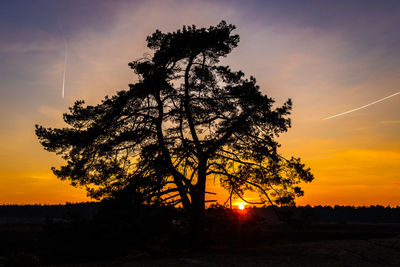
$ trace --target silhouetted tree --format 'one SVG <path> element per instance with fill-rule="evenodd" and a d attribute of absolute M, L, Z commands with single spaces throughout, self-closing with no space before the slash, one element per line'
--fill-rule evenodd
<path fill-rule="evenodd" d="M 86 106 L 83 101 L 77 101 L 63 117 L 69 128 L 46 128 L 36 125 L 36 134 L 46 150 L 62 155 L 67 164 L 59 169 L 53 168 L 55 175 L 61 179 L 71 181 L 72 185 L 86 187 L 90 196 L 99 199 L 112 197 L 122 191 L 130 193 L 136 202 L 179 204 L 190 214 L 195 224 L 201 222 L 204 211 L 207 179 L 214 179 L 229 191 L 230 197 L 244 198 L 243 194 L 247 190 L 260 192 L 260 202 L 268 202 L 276 204 L 292 204 L 296 196 L 300 196 L 304 193 L 298 185 L 301 181 L 310 182 L 314 177 L 298 158 L 286 159 L 276 151 L 279 146 L 275 138 L 290 127 L 289 113 L 293 104 L 290 99 L 280 107 L 273 108 L 274 100 L 261 93 L 254 77 L 245 78 L 244 73 L 219 64 L 220 59 L 229 54 L 239 41 L 239 36 L 231 33 L 236 27 L 223 21 L 216 26 L 198 29 L 193 25 L 171 33 L 163 33 L 158 30 L 147 38 L 147 46 L 153 51 L 151 55 L 128 64 L 138 76 L 138 82 L 129 86 L 129 90 L 121 91 L 111 97 L 107 97 L 97 106 Z"/>

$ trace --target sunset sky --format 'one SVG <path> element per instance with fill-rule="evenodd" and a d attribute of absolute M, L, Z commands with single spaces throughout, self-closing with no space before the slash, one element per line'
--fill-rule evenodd
<path fill-rule="evenodd" d="M 242 69 L 247 76 L 254 75 L 263 92 L 281 104 L 288 98 L 293 99 L 292 128 L 278 139 L 282 145 L 281 152 L 287 156 L 299 156 L 312 170 L 316 180 L 304 186 L 305 196 L 296 200 L 299 205 L 383 205 L 400 206 L 400 94 L 361 110 L 327 120 L 323 119 L 367 104 L 400 91 L 400 1 L 151 1 L 39 1 L 22 1 L 4 0 L 0 5 L 0 204 L 87 202 L 86 192 L 57 179 L 50 170 L 51 166 L 59 166 L 63 163 L 59 156 L 43 150 L 34 133 L 34 125 L 39 124 L 50 127 L 63 127 L 62 114 L 78 99 L 84 99 L 89 104 L 96 104 L 105 96 L 126 88 L 137 79 L 127 63 L 139 58 L 150 51 L 146 48 L 145 37 L 157 29 L 167 32 L 176 30 L 185 24 L 207 27 L 223 20 L 236 25 L 241 39 L 238 47 L 223 61 L 235 70 Z M 67 49 L 67 62 L 65 88 L 65 99 L 61 97 L 65 53 Z M 217 188 L 219 202 L 223 202 L 226 195 Z"/>

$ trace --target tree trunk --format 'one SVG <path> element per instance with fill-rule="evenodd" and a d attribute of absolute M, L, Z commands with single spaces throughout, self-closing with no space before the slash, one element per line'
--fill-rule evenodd
<path fill-rule="evenodd" d="M 206 171 L 205 164 L 200 163 L 198 173 L 198 180 L 191 195 L 192 199 L 192 204 L 191 215 L 192 220 L 191 222 L 192 242 L 191 249 L 198 251 L 203 251 L 207 249 L 206 239 L 204 235 L 205 217 L 205 195 L 206 175 Z"/>
<path fill-rule="evenodd" d="M 204 251 L 206 247 L 205 245 L 204 232 L 205 207 L 204 197 L 204 193 L 196 188 L 192 194 L 192 204 L 190 218 L 191 216 L 191 249 L 195 251 Z"/>

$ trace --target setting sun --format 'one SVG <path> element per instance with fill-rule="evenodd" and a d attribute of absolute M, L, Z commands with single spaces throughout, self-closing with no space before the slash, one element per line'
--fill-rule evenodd
<path fill-rule="evenodd" d="M 239 202 L 238 207 L 240 210 L 244 210 L 245 208 L 245 204 L 244 203 L 240 203 Z"/>

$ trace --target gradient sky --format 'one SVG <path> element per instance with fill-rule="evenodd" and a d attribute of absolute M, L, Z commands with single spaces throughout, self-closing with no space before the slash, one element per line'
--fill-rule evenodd
<path fill-rule="evenodd" d="M 62 165 L 60 157 L 43 150 L 34 134 L 34 124 L 52 127 L 63 126 L 62 115 L 76 99 L 84 99 L 90 104 L 96 104 L 105 96 L 127 88 L 136 78 L 127 64 L 147 52 L 145 38 L 157 28 L 166 32 L 178 29 L 184 24 L 205 27 L 216 24 L 222 19 L 237 26 L 237 32 L 241 38 L 239 45 L 224 62 L 257 78 L 263 92 L 274 98 L 280 104 L 290 97 L 294 103 L 292 130 L 279 138 L 282 154 L 300 156 L 313 172 L 316 180 L 304 186 L 306 195 L 296 202 L 301 205 L 400 205 L 400 95 L 359 111 L 328 120 L 324 118 L 364 105 L 400 91 L 400 1 L 162 1 L 39 1 L 23 1 L 3 0 L 0 6 L 0 204 L 47 203 L 88 201 L 84 190 L 71 187 L 67 182 L 59 181 L 52 173 L 49 167 Z M 65 99 L 61 98 L 65 44 L 68 48 L 68 54 L 65 89 Z M 225 195 L 218 189 L 218 198 L 222 203 Z"/>

